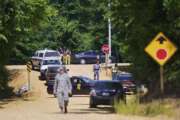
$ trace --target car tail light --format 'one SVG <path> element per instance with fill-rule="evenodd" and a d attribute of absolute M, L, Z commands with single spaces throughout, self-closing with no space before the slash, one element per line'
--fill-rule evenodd
<path fill-rule="evenodd" d="M 96 96 L 96 92 L 97 91 L 93 90 L 90 92 L 90 96 Z"/>

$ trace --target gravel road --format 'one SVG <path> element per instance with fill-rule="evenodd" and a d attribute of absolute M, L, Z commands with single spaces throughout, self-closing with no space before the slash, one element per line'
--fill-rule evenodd
<path fill-rule="evenodd" d="M 68 114 L 64 114 L 60 113 L 60 111 L 57 105 L 57 101 L 52 95 L 48 95 L 46 92 L 46 88 L 43 81 L 38 80 L 39 72 L 33 71 L 32 70 L 31 77 L 31 83 L 33 92 L 32 93 L 34 97 L 30 97 L 29 99 L 12 99 L 4 101 L 0 101 L 0 116 L 1 120 L 156 120 L 152 118 L 130 117 L 132 116 L 121 116 L 114 113 L 112 107 L 108 106 L 99 106 L 99 108 L 93 109 L 89 108 L 89 97 L 87 96 L 74 96 L 70 99 L 69 112 Z M 92 78 L 92 68 L 91 64 L 86 66 L 67 66 L 70 70 L 70 75 L 78 75 L 83 74 L 88 76 Z M 14 84 L 21 81 L 23 84 L 26 79 L 26 75 L 25 66 L 8 66 L 9 69 L 16 69 L 18 68 L 21 72 L 21 73 L 20 77 L 15 80 L 17 81 L 12 83 Z M 101 73 L 101 78 L 104 79 L 109 79 L 103 74 L 105 73 Z M 162 116 L 161 119 L 163 119 Z"/>

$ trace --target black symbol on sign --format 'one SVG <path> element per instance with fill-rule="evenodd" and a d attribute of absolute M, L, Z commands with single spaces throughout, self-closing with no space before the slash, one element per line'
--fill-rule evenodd
<path fill-rule="evenodd" d="M 167 40 L 165 38 L 161 36 L 161 37 L 156 40 L 159 41 L 160 45 L 161 44 L 165 43 L 163 42 Z"/>

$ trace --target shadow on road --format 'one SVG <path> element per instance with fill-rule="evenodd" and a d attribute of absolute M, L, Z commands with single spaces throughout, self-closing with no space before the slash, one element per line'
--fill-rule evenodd
<path fill-rule="evenodd" d="M 16 99 L 3 99 L 5 100 L 0 100 L 0 109 L 6 108 L 3 106 L 6 105 L 10 103 L 11 102 L 16 101 Z"/>
<path fill-rule="evenodd" d="M 80 109 L 72 110 L 72 113 L 70 110 L 69 114 L 111 114 L 115 113 L 115 111 L 113 107 L 97 107 L 99 108 L 94 108 Z"/>
<path fill-rule="evenodd" d="M 81 97 L 89 97 L 89 95 L 73 95 L 72 98 Z"/>
<path fill-rule="evenodd" d="M 114 114 L 115 112 L 114 108 L 112 107 L 97 107 L 99 108 L 94 108 L 80 109 L 69 109 L 68 115 L 69 114 L 75 114 L 73 115 L 77 114 L 75 115 L 86 114 Z M 60 112 L 55 112 L 52 114 L 63 114 Z"/>

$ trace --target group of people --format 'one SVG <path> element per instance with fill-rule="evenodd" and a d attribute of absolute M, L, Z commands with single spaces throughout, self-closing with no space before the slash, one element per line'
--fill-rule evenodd
<path fill-rule="evenodd" d="M 61 58 L 60 59 L 62 60 L 63 64 L 67 65 L 71 64 L 71 51 L 68 49 L 63 48 L 59 48 L 58 50 L 61 55 Z"/>

